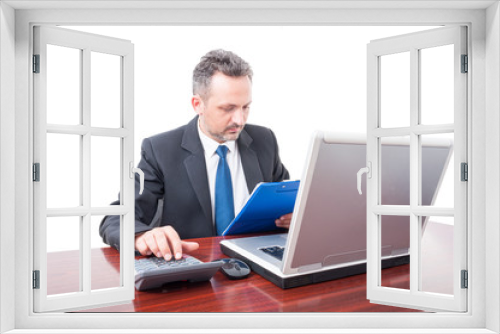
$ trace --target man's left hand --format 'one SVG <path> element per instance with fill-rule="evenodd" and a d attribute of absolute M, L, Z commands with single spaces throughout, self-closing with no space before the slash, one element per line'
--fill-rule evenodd
<path fill-rule="evenodd" d="M 282 216 L 275 221 L 277 227 L 289 229 L 291 221 L 292 217 L 292 213 L 290 213 Z"/>

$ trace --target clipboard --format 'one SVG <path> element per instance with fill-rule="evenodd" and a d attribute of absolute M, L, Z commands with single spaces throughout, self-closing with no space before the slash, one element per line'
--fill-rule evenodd
<path fill-rule="evenodd" d="M 275 220 L 285 214 L 292 213 L 294 208 L 295 202 L 300 181 L 295 181 L 272 182 L 264 183 L 259 183 L 254 190 L 242 210 L 228 226 L 222 234 L 222 236 L 226 236 L 239 234 L 263 232 L 281 229 L 276 226 Z"/>

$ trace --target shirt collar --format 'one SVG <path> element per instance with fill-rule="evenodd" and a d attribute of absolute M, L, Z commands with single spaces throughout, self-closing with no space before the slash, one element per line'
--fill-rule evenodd
<path fill-rule="evenodd" d="M 198 119 L 198 131 L 200 139 L 206 155 L 211 156 L 215 155 L 217 149 L 219 145 L 224 145 L 228 147 L 230 153 L 231 152 L 235 152 L 236 143 L 234 140 L 228 141 L 225 142 L 221 144 L 206 135 L 201 129 L 200 125 L 200 121 Z"/>

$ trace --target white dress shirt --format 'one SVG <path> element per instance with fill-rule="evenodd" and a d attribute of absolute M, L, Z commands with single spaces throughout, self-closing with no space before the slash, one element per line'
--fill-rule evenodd
<path fill-rule="evenodd" d="M 212 221 L 215 222 L 215 185 L 216 175 L 219 159 L 220 159 L 216 152 L 219 145 L 224 145 L 228 147 L 226 158 L 231 174 L 231 178 L 233 190 L 234 206 L 235 217 L 241 211 L 249 196 L 248 189 L 245 176 L 242 165 L 238 147 L 235 141 L 227 141 L 222 144 L 220 144 L 203 133 L 198 123 L 198 131 L 202 145 L 204 149 L 210 193 L 211 198 L 212 216 Z"/>

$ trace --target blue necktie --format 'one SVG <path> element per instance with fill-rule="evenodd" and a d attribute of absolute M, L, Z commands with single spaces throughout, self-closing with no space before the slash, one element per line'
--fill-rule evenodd
<path fill-rule="evenodd" d="M 226 155 L 228 150 L 227 146 L 221 145 L 217 148 L 216 152 L 220 157 L 217 169 L 215 185 L 215 222 L 217 231 L 217 235 L 221 235 L 222 233 L 234 218 L 234 205 L 233 194 L 230 170 L 226 160 Z"/>

